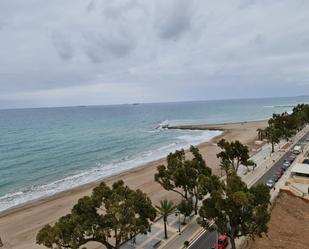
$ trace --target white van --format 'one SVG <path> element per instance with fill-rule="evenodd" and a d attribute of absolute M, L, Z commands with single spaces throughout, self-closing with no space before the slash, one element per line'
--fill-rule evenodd
<path fill-rule="evenodd" d="M 302 147 L 297 145 L 297 146 L 294 147 L 293 152 L 293 153 L 297 155 L 301 153 L 302 151 Z"/>

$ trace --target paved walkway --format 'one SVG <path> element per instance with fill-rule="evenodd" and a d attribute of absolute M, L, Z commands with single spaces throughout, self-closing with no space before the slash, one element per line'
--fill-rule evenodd
<path fill-rule="evenodd" d="M 121 249 L 131 249 L 135 248 L 137 249 L 146 248 L 179 249 L 184 247 L 184 241 L 193 241 L 199 237 L 204 231 L 196 222 L 196 217 L 194 217 L 184 226 L 179 223 L 179 217 L 174 214 L 169 216 L 167 228 L 168 228 L 168 234 L 169 238 L 165 241 L 164 236 L 163 220 L 161 218 L 152 225 L 151 232 L 146 235 L 138 235 L 133 244 L 133 241 L 128 242 L 121 247 Z M 285 152 L 292 148 L 297 141 L 309 130 L 307 126 L 305 129 L 297 134 L 289 144 L 285 141 L 281 141 L 279 144 L 275 146 L 275 153 L 271 153 L 271 145 L 267 144 L 263 145 L 260 151 L 259 151 L 250 158 L 257 163 L 257 167 L 252 171 L 248 172 L 246 167 L 240 167 L 239 174 L 246 183 L 251 186 L 268 171 L 273 164 L 280 159 Z M 275 191 L 271 190 L 271 199 L 273 200 L 278 195 L 279 189 L 278 186 Z M 279 185 L 284 183 L 287 176 L 284 176 L 277 184 Z M 178 232 L 180 226 L 181 233 Z M 238 243 L 242 242 L 240 239 Z"/>

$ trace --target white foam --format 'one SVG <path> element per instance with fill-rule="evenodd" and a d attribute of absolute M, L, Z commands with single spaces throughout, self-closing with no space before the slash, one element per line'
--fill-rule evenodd
<path fill-rule="evenodd" d="M 169 125 L 170 125 L 170 121 L 169 120 L 165 120 L 160 123 L 159 124 L 156 128 L 157 129 L 161 129 Z"/>
<path fill-rule="evenodd" d="M 158 149 L 159 151 L 163 151 L 171 149 L 175 147 L 176 145 L 177 147 L 177 143 L 173 143 L 169 144 L 165 146 L 163 146 Z"/>
<path fill-rule="evenodd" d="M 127 157 L 109 164 L 99 164 L 90 170 L 84 171 L 44 185 L 34 186 L 13 193 L 9 193 L 4 196 L 0 197 L 0 212 L 8 209 L 40 198 L 47 197 L 66 190 L 102 179 L 109 176 L 116 174 L 164 157 L 169 153 L 182 148 L 186 149 L 191 145 L 196 145 L 202 142 L 208 141 L 212 138 L 221 134 L 221 131 L 179 131 L 180 135 L 177 137 L 177 141 L 153 150 L 145 151 L 131 159 Z"/>
<path fill-rule="evenodd" d="M 197 134 L 193 136 L 189 134 L 182 135 L 176 138 L 183 140 L 188 143 L 193 143 L 194 146 L 202 141 L 208 141 L 212 138 L 221 134 L 223 132 L 219 131 L 209 131 L 203 132 L 197 131 L 193 131 L 191 132 L 196 132 Z"/>

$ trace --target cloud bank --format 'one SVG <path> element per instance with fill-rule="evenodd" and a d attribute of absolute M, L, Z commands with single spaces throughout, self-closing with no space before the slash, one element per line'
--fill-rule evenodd
<path fill-rule="evenodd" d="M 103 0 L 55 0 L 51 1 L 33 0 L 2 0 L 0 4 L 0 108 L 35 106 L 49 106 L 91 104 L 112 104 L 119 103 L 194 100 L 245 97 L 302 95 L 309 94 L 309 27 L 309 1 L 303 0 L 261 1 L 251 0 L 224 0 L 220 1 L 200 0 L 115 0 L 111 1 Z"/>

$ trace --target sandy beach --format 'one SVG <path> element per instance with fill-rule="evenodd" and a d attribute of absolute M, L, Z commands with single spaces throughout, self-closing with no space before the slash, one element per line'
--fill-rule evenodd
<path fill-rule="evenodd" d="M 89 194 L 96 183 L 92 183 L 84 186 L 79 187 L 33 203 L 17 208 L 8 211 L 0 214 L 0 235 L 4 244 L 3 248 L 26 249 L 46 248 L 35 244 L 35 238 L 39 229 L 46 224 L 55 222 L 60 217 L 68 213 L 77 200 L 83 196 Z M 255 121 L 247 122 L 226 124 L 210 125 L 183 126 L 174 128 L 191 129 L 200 129 L 221 130 L 224 132 L 219 136 L 214 138 L 210 141 L 199 145 L 200 151 L 206 161 L 208 166 L 212 168 L 214 173 L 220 175 L 219 162 L 216 156 L 219 150 L 216 144 L 222 137 L 229 141 L 238 140 L 250 147 L 250 152 L 254 153 L 258 146 L 255 142 L 257 138 L 257 128 L 262 128 L 267 125 L 267 121 Z M 116 180 L 123 179 L 128 186 L 136 189 L 138 188 L 147 193 L 154 203 L 158 203 L 161 199 L 166 198 L 176 201 L 178 196 L 161 188 L 161 186 L 154 181 L 154 174 L 158 165 L 164 163 L 166 159 L 161 159 L 139 167 L 112 177 L 107 178 L 105 181 L 110 184 Z"/>

